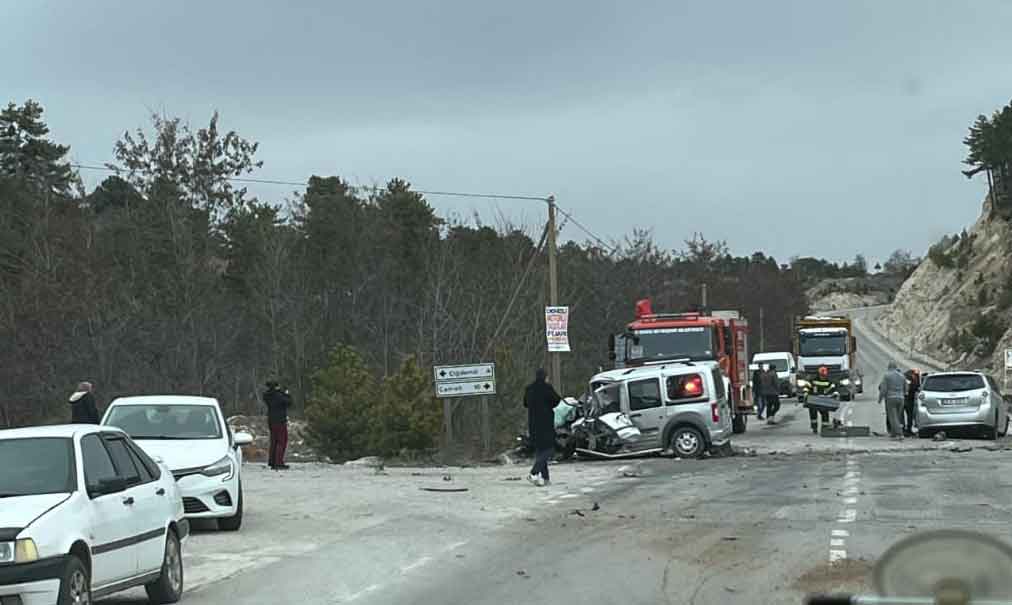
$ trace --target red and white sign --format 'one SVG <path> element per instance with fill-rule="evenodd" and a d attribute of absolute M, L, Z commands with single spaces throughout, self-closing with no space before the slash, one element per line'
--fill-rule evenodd
<path fill-rule="evenodd" d="M 568 306 L 558 306 L 556 307 L 546 307 L 545 311 L 546 321 L 546 332 L 548 352 L 571 352 L 568 337 L 568 321 L 569 311 Z"/>

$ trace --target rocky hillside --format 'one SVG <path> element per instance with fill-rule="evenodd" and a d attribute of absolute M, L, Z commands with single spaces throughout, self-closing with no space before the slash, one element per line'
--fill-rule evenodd
<path fill-rule="evenodd" d="M 879 327 L 893 342 L 953 367 L 988 367 L 1000 376 L 1004 348 L 1012 346 L 1012 333 L 1009 329 L 1012 312 L 1012 222 L 992 210 L 987 199 L 980 218 L 970 229 L 946 238 L 931 248 L 926 258 L 901 288 L 891 309 L 878 318 Z"/>
<path fill-rule="evenodd" d="M 859 277 L 825 280 L 805 292 L 810 308 L 814 311 L 830 311 L 887 304 L 892 301 L 897 291 L 903 283 L 902 277 L 881 273 L 863 277 Z"/>

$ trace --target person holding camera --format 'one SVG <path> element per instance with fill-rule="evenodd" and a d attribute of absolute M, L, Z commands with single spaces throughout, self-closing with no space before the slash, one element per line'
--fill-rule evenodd
<path fill-rule="evenodd" d="M 270 441 L 268 463 L 269 468 L 276 470 L 286 470 L 290 467 L 284 462 L 288 441 L 288 411 L 292 401 L 287 389 L 282 389 L 277 381 L 268 381 L 266 385 L 266 390 L 263 394 L 263 400 L 268 410 L 268 421 L 270 436 Z"/>

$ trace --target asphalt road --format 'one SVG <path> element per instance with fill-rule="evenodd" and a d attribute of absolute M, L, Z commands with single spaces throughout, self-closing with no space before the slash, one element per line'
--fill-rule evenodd
<path fill-rule="evenodd" d="M 559 478 L 551 488 L 536 488 L 514 479 L 527 469 L 507 466 L 474 473 L 468 494 L 420 494 L 416 486 L 349 506 L 336 499 L 366 488 L 365 479 L 314 471 L 303 478 L 247 477 L 261 498 L 288 488 L 287 497 L 260 505 L 238 537 L 197 534 L 191 542 L 190 574 L 203 580 L 185 595 L 184 603 L 249 605 L 291 603 L 526 605 L 569 603 L 608 604 L 751 604 L 800 603 L 807 592 L 869 589 L 869 569 L 888 546 L 914 531 L 936 528 L 978 529 L 1011 541 L 1012 465 L 1008 440 L 944 442 L 909 439 L 901 445 L 881 437 L 828 440 L 811 434 L 806 410 L 786 400 L 778 425 L 753 424 L 734 443 L 756 455 L 688 461 L 653 458 L 622 468 L 610 462 L 557 466 Z M 864 327 L 869 311 L 858 311 L 859 362 L 865 373 L 866 394 L 841 410 L 842 419 L 884 433 L 884 414 L 875 401 L 875 388 L 889 359 L 913 365 Z M 370 478 L 369 489 L 406 484 L 417 472 L 400 476 Z M 372 520 L 348 525 L 348 518 Z M 116 601 L 137 602 L 135 594 Z"/>

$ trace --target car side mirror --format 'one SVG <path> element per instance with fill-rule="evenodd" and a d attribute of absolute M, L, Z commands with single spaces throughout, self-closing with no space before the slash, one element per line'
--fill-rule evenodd
<path fill-rule="evenodd" d="M 97 485 L 93 485 L 88 488 L 89 495 L 93 498 L 101 496 L 123 492 L 127 489 L 127 482 L 125 478 L 119 477 L 100 479 Z"/>
<path fill-rule="evenodd" d="M 254 440 L 252 434 L 245 432 L 239 432 L 234 435 L 234 442 L 236 446 L 244 446 L 252 444 Z"/>

